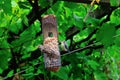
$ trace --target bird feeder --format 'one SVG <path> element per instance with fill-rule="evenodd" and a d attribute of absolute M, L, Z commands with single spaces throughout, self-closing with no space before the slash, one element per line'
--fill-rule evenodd
<path fill-rule="evenodd" d="M 46 68 L 51 71 L 55 71 L 54 72 L 58 71 L 61 65 L 61 61 L 59 49 L 58 42 L 58 37 L 57 24 L 55 15 L 45 15 L 42 19 L 42 27 L 43 41 L 43 45 L 40 46 L 41 51 L 44 53 L 44 58 L 45 68 Z"/>

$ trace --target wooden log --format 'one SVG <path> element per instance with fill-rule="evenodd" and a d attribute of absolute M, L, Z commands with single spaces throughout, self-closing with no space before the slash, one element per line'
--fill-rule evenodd
<path fill-rule="evenodd" d="M 51 71 L 55 71 L 54 72 L 58 71 L 61 65 L 61 61 L 59 49 L 58 42 L 58 37 L 57 24 L 55 15 L 47 15 L 43 17 L 42 20 L 42 31 L 44 42 L 43 41 L 43 46 L 39 47 L 44 51 L 42 52 L 46 52 L 44 54 L 44 58 L 45 68 L 46 68 Z"/>

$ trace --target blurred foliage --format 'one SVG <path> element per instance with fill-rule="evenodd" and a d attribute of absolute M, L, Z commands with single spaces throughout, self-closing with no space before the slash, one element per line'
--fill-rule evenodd
<path fill-rule="evenodd" d="M 103 45 L 103 47 L 99 48 L 90 48 L 84 50 L 80 52 L 78 51 L 68 55 L 64 55 L 60 57 L 62 57 L 62 61 L 61 61 L 63 65 L 58 72 L 51 72 L 47 71 L 44 67 L 44 63 L 43 56 L 38 48 L 39 45 L 43 43 L 43 39 L 41 33 L 41 25 L 40 18 L 32 22 L 34 23 L 29 23 L 30 20 L 29 20 L 28 16 L 34 8 L 30 1 L 34 3 L 38 0 L 1 0 L 0 3 L 0 79 L 6 79 L 11 80 L 15 77 L 15 73 L 20 72 L 17 76 L 21 76 L 26 80 L 60 80 L 119 80 L 120 78 L 120 28 L 119 30 L 120 24 L 120 9 L 118 6 L 120 5 L 120 0 L 110 0 L 110 5 L 118 8 L 114 9 L 116 10 L 113 10 L 109 17 L 109 20 L 103 23 L 102 22 L 107 17 L 105 16 L 104 16 L 98 19 L 90 16 L 87 18 L 86 22 L 83 21 L 90 7 L 90 4 L 77 3 L 64 1 L 57 1 L 54 5 L 54 0 L 39 0 L 38 3 L 38 7 L 39 5 L 41 10 L 42 9 L 49 6 L 51 8 L 47 8 L 47 10 L 42 14 L 36 16 L 38 17 L 43 16 L 47 14 L 52 14 L 56 15 L 58 27 L 59 37 L 59 41 L 61 41 L 65 40 L 67 36 L 65 32 L 71 27 L 74 25 L 76 27 L 81 31 L 75 35 L 74 34 L 72 44 L 77 43 L 71 51 L 75 50 L 76 49 L 85 47 L 89 45 L 90 41 L 95 40 L 91 43 L 95 43 L 95 45 Z M 89 39 L 84 42 L 80 43 L 80 41 L 81 41 L 88 37 L 95 30 L 97 30 Z M 67 40 L 69 47 L 73 46 L 74 45 L 70 45 L 70 40 Z M 99 5 L 95 5 L 93 8 L 95 11 Z M 34 16 L 36 15 L 34 11 Z M 31 13 L 32 19 L 33 17 Z M 89 55 L 86 54 L 88 53 Z M 17 79 L 20 80 L 22 79 Z"/>

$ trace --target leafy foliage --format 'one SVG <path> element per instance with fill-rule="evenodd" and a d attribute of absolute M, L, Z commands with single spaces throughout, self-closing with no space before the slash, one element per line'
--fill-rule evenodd
<path fill-rule="evenodd" d="M 119 6 L 120 4 L 120 0 L 110 0 L 111 6 Z"/>
<path fill-rule="evenodd" d="M 19 78 L 21 77 L 26 80 L 39 80 L 37 79 L 44 80 L 86 80 L 119 80 L 120 78 L 120 28 L 120 7 L 119 9 L 120 4 L 120 0 L 110 0 L 110 2 L 105 2 L 101 0 L 100 1 L 100 4 L 95 4 L 89 13 L 90 5 L 89 0 L 84 3 L 80 1 L 66 0 L 2 0 L 0 3 L 0 79 L 6 79 L 11 80 L 19 76 L 18 80 L 22 80 Z M 50 72 L 44 68 L 44 61 L 42 52 L 38 48 L 39 45 L 43 43 L 43 40 L 41 26 L 41 17 L 47 14 L 52 14 L 56 15 L 58 27 L 59 38 L 59 42 L 65 40 L 68 44 L 70 49 L 70 53 L 66 53 L 61 50 L 62 66 L 58 72 Z M 88 13 L 89 14 L 85 22 L 84 19 Z M 104 13 L 104 8 L 109 9 Z M 109 6 L 105 4 L 111 4 Z M 72 28 L 72 30 L 69 29 Z"/>
<path fill-rule="evenodd" d="M 97 35 L 97 39 L 101 41 L 105 46 L 111 46 L 109 45 L 113 44 L 114 41 L 113 37 L 115 34 L 115 29 L 114 25 L 109 23 L 104 23 L 106 24 L 103 24 L 101 28 L 99 30 Z"/>

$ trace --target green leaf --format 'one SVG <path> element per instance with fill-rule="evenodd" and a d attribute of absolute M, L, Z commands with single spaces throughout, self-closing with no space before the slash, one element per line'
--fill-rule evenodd
<path fill-rule="evenodd" d="M 100 24 L 100 20 L 99 19 L 91 18 L 93 17 L 88 17 L 86 21 L 86 24 L 91 24 L 95 26 L 95 27 L 99 25 Z"/>
<path fill-rule="evenodd" d="M 83 25 L 84 25 L 83 20 L 83 18 L 78 16 L 75 14 L 73 14 L 74 19 L 75 20 L 70 23 L 74 22 L 73 23 L 73 24 L 81 29 L 82 29 Z"/>
<path fill-rule="evenodd" d="M 27 52 L 23 55 L 25 56 L 22 56 L 22 59 L 25 59 L 30 57 L 30 53 L 28 54 L 26 54 Z M 23 54 L 23 53 L 22 52 L 22 54 Z"/>
<path fill-rule="evenodd" d="M 44 8 L 45 7 L 49 5 L 50 5 L 52 0 L 39 0 L 39 2 L 40 6 Z"/>
<path fill-rule="evenodd" d="M 114 41 L 113 37 L 115 34 L 115 28 L 114 24 L 106 23 L 105 22 L 99 30 L 98 29 L 97 36 L 97 41 L 101 41 L 104 45 L 106 47 L 111 45 L 111 43 L 112 45 Z"/>
<path fill-rule="evenodd" d="M 0 68 L 0 75 L 3 71 L 4 70 Z M 1 77 L 0 76 L 0 78 L 1 78 Z"/>
<path fill-rule="evenodd" d="M 97 58 L 98 57 L 102 56 L 101 55 L 100 52 L 94 50 L 92 55 Z"/>
<path fill-rule="evenodd" d="M 52 73 L 61 79 L 64 80 L 68 80 L 68 71 L 66 67 L 61 67 L 59 71 L 56 73 Z"/>
<path fill-rule="evenodd" d="M 3 3 L 2 6 L 3 9 L 6 14 L 11 14 L 12 13 L 12 9 L 11 0 L 3 0 L 3 2 L 1 1 Z"/>
<path fill-rule="evenodd" d="M 56 4 L 52 5 L 50 9 L 47 10 L 47 13 L 50 14 L 57 14 L 55 15 L 59 17 L 61 12 L 62 13 L 64 11 L 63 6 L 64 6 L 64 2 L 60 1 L 59 0 Z M 59 18 L 58 17 L 58 19 L 59 19 Z"/>
<path fill-rule="evenodd" d="M 94 71 L 94 76 L 95 80 L 109 80 L 105 77 L 107 76 L 103 73 L 96 71 L 95 73 Z"/>
<path fill-rule="evenodd" d="M 120 52 L 119 50 L 120 48 L 120 47 L 119 47 L 115 45 L 111 47 L 109 47 L 107 48 L 109 56 L 112 58 L 114 64 L 114 61 L 120 61 L 120 56 L 119 58 L 120 54 L 119 55 L 118 51 Z"/>
<path fill-rule="evenodd" d="M 31 26 L 27 29 L 21 33 L 19 39 L 17 39 L 14 41 L 12 43 L 13 46 L 16 46 L 16 44 L 20 46 L 22 44 L 27 42 L 31 42 L 33 38 L 34 40 L 36 33 L 35 26 L 31 25 L 33 26 Z"/>
<path fill-rule="evenodd" d="M 7 77 L 11 77 L 13 75 L 14 71 L 12 69 L 7 75 Z"/>
<path fill-rule="evenodd" d="M 11 55 L 9 51 L 7 50 L 0 50 L 0 68 L 4 70 L 8 68 L 8 60 L 10 59 Z"/>
<path fill-rule="evenodd" d="M 5 15 L 1 13 L 0 16 L 0 27 L 8 27 L 10 24 L 11 16 L 7 15 Z"/>
<path fill-rule="evenodd" d="M 0 38 L 3 34 L 5 29 L 0 27 Z"/>
<path fill-rule="evenodd" d="M 18 20 L 14 19 L 12 21 L 10 27 L 8 27 L 10 31 L 16 34 L 18 34 L 19 31 L 22 30 L 22 22 L 21 18 L 16 19 Z"/>
<path fill-rule="evenodd" d="M 64 8 L 66 16 L 67 17 L 71 16 L 72 14 L 71 10 L 69 8 L 65 7 Z"/>
<path fill-rule="evenodd" d="M 26 16 L 23 16 L 23 23 L 27 26 L 29 26 L 28 19 Z"/>
<path fill-rule="evenodd" d="M 30 5 L 27 1 L 25 2 L 19 1 L 18 4 L 20 8 L 26 9 L 30 9 Z"/>
<path fill-rule="evenodd" d="M 114 36 L 115 40 L 116 41 L 114 41 L 117 46 L 120 47 L 120 30 L 119 28 L 116 32 L 116 35 Z"/>
<path fill-rule="evenodd" d="M 40 32 L 41 28 L 40 27 L 41 25 L 39 21 L 37 19 L 34 23 L 34 26 L 33 27 L 36 33 L 39 32 Z"/>
<path fill-rule="evenodd" d="M 120 8 L 119 8 L 115 10 L 114 10 L 111 15 L 110 18 L 111 23 L 113 23 L 117 25 L 119 25 L 120 23 Z"/>
<path fill-rule="evenodd" d="M 96 61 L 90 60 L 86 63 L 91 66 L 92 69 L 97 70 L 97 69 L 99 65 Z"/>
<path fill-rule="evenodd" d="M 120 0 L 110 0 L 111 7 L 112 6 L 120 6 Z"/>
<path fill-rule="evenodd" d="M 9 44 L 5 39 L 0 39 L 1 43 L 0 44 L 0 48 L 9 48 L 10 45 Z"/>

